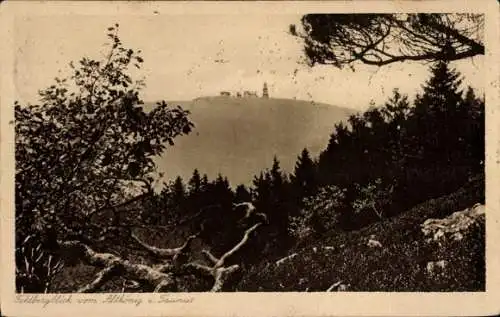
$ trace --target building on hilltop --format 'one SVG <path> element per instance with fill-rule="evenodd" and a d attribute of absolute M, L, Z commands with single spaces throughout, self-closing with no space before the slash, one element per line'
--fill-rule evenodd
<path fill-rule="evenodd" d="M 232 93 L 229 91 L 220 91 L 220 96 L 227 97 L 231 97 L 231 96 L 239 98 L 246 97 L 258 97 L 258 95 L 257 91 L 245 90 L 244 89 L 243 93 L 239 91 Z M 262 98 L 269 98 L 269 94 L 268 87 L 266 82 L 264 82 L 262 93 Z"/>
<path fill-rule="evenodd" d="M 257 93 L 255 91 L 251 91 L 245 90 L 243 96 L 246 97 L 257 97 Z"/>
<path fill-rule="evenodd" d="M 263 88 L 263 92 L 262 97 L 265 98 L 269 98 L 269 96 L 268 87 L 266 82 L 264 82 Z"/>

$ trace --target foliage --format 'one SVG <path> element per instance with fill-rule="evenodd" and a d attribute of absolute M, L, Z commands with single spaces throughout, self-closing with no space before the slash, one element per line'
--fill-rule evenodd
<path fill-rule="evenodd" d="M 425 13 L 410 14 L 307 14 L 302 17 L 301 22 L 303 29 L 302 33 L 295 25 L 290 26 L 290 33 L 301 38 L 304 42 L 304 51 L 309 65 L 322 64 L 328 64 L 337 67 L 352 66 L 356 62 L 360 62 L 370 65 L 382 66 L 397 62 L 412 61 L 434 61 L 438 60 L 451 61 L 484 54 L 483 32 L 484 28 L 484 15 L 455 13 L 451 14 L 429 14 Z"/>
<path fill-rule="evenodd" d="M 348 291 L 485 291 L 484 261 L 485 249 L 484 223 L 473 227 L 465 238 L 459 241 L 451 239 L 439 245 L 428 243 L 420 227 L 425 219 L 446 217 L 459 210 L 464 209 L 484 200 L 484 175 L 479 175 L 452 194 L 430 200 L 416 206 L 393 218 L 388 218 L 359 230 L 344 232 L 340 231 L 313 241 L 294 250 L 298 254 L 279 265 L 275 262 L 266 261 L 251 269 L 243 278 L 237 287 L 240 291 L 295 291 L 324 292 L 333 284 L 339 282 L 347 286 Z M 443 272 L 437 275 L 431 274 L 426 269 L 429 262 L 444 260 L 448 263 Z M 382 244 L 383 248 L 370 248 L 366 242 L 372 236 Z"/>
<path fill-rule="evenodd" d="M 358 228 L 372 221 L 371 216 L 380 208 L 372 203 L 371 214 L 355 212 L 370 201 L 378 201 L 386 216 L 393 216 L 415 204 L 437 196 L 449 193 L 456 189 L 475 173 L 484 173 L 484 101 L 476 96 L 470 87 L 465 94 L 460 89 L 460 74 L 443 62 L 438 62 L 431 67 L 431 76 L 423 87 L 423 92 L 416 97 L 414 103 L 410 104 L 408 96 L 400 94 L 396 89 L 388 101 L 379 108 L 372 107 L 362 114 L 351 116 L 347 125 L 342 123 L 336 124 L 327 147 L 320 155 L 318 162 L 318 176 L 322 185 L 333 184 L 347 190 L 346 199 L 354 208 L 351 214 L 347 213 L 342 216 L 342 226 L 346 229 Z M 383 183 L 393 184 L 393 189 L 387 188 L 392 195 L 374 195 L 378 191 L 369 186 L 363 192 L 358 184 L 371 184 L 378 179 Z M 374 199 L 367 199 L 367 195 L 372 195 Z"/>
<path fill-rule="evenodd" d="M 60 273 L 64 265 L 61 259 L 58 259 L 52 255 L 43 250 L 42 245 L 35 235 L 28 235 L 16 249 L 16 258 L 20 259 L 21 265 L 16 265 L 16 291 L 21 293 L 28 292 L 26 293 L 42 291 L 43 293 L 47 293 L 51 288 L 53 280 L 58 273 Z"/>
<path fill-rule="evenodd" d="M 365 212 L 367 210 L 376 214 L 378 218 L 382 219 L 384 216 L 384 210 L 386 206 L 390 204 L 392 200 L 393 186 L 383 186 L 382 182 L 383 181 L 379 178 L 365 186 L 356 185 L 358 192 L 357 198 L 354 200 L 353 205 L 354 212 L 357 213 Z"/>
<path fill-rule="evenodd" d="M 257 242 L 262 245 L 261 250 L 264 249 L 266 254 L 270 256 L 275 256 L 281 253 L 288 248 L 291 242 L 288 232 L 289 220 L 289 215 L 295 212 L 296 205 L 294 204 L 290 183 L 288 177 L 281 169 L 279 160 L 275 156 L 271 169 L 261 172 L 259 176 L 254 177 L 253 185 L 254 185 L 253 193 L 254 195 L 253 200 L 258 212 L 266 214 L 268 219 L 269 224 L 261 233 Z"/>
<path fill-rule="evenodd" d="M 139 93 L 144 84 L 142 80 L 133 81 L 128 67 L 133 66 L 140 68 L 143 61 L 140 52 L 124 47 L 118 36 L 118 25 L 108 28 L 109 49 L 103 60 L 96 60 L 85 57 L 76 64 L 70 63 L 72 74 L 67 78 L 62 79 L 56 78 L 54 85 L 40 91 L 40 104 L 23 106 L 15 103 L 16 161 L 16 242 L 20 243 L 28 232 L 39 233 L 45 248 L 54 244 L 56 240 L 70 237 L 86 240 L 89 244 L 100 240 L 109 229 L 102 226 L 103 221 L 94 221 L 95 217 L 102 217 L 104 213 L 116 213 L 119 208 L 136 201 L 151 193 L 155 175 L 153 157 L 162 153 L 168 144 L 173 145 L 174 137 L 191 132 L 192 125 L 187 118 L 188 112 L 179 107 L 172 108 L 162 101 L 151 111 L 147 113 L 142 109 Z"/>
<path fill-rule="evenodd" d="M 252 200 L 252 196 L 250 191 L 245 185 L 241 184 L 237 186 L 235 190 L 235 201 L 236 203 L 245 202 L 249 202 Z"/>
<path fill-rule="evenodd" d="M 298 216 L 291 216 L 289 230 L 294 238 L 300 242 L 312 235 L 330 232 L 338 227 L 340 211 L 339 209 L 343 207 L 345 197 L 344 190 L 332 185 L 320 188 L 317 194 L 313 196 L 304 199 L 304 206 Z"/>
<path fill-rule="evenodd" d="M 308 197 L 315 194 L 318 186 L 316 166 L 315 162 L 311 159 L 309 151 L 305 147 L 298 158 L 295 166 L 293 175 L 291 177 L 291 183 L 294 188 L 299 199 L 299 203 L 302 198 Z"/>

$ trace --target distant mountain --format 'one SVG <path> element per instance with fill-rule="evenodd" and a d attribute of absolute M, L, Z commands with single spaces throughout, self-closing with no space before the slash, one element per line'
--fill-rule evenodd
<path fill-rule="evenodd" d="M 304 147 L 308 148 L 312 155 L 316 155 L 326 147 L 335 123 L 344 120 L 355 111 L 330 105 L 301 100 L 248 97 L 246 98 L 220 97 L 203 97 L 188 101 L 169 102 L 173 105 L 179 105 L 191 112 L 190 118 L 195 125 L 194 129 L 189 135 L 176 138 L 174 146 L 167 148 L 163 155 L 156 160 L 160 171 L 165 173 L 164 180 L 171 180 L 180 175 L 187 181 L 196 167 L 202 174 L 206 173 L 210 179 L 216 178 L 217 173 L 227 176 L 233 187 L 241 183 L 250 185 L 254 175 L 267 168 L 271 168 L 273 157 L 276 155 L 280 161 L 282 169 L 291 173 L 297 158 Z M 152 108 L 155 104 L 146 104 L 145 109 Z"/>

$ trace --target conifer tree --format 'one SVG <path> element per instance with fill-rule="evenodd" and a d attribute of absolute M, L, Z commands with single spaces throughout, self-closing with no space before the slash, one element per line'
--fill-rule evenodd
<path fill-rule="evenodd" d="M 316 193 L 318 184 L 317 180 L 316 171 L 316 167 L 315 163 L 311 158 L 308 150 L 304 148 L 296 163 L 293 175 L 291 176 L 291 180 L 299 199 L 313 195 Z"/>
<path fill-rule="evenodd" d="M 477 97 L 473 89 L 469 86 L 465 94 L 463 102 L 467 120 L 463 132 L 461 141 L 465 145 L 467 158 L 472 165 L 476 168 L 483 169 L 484 167 L 485 151 L 485 107 L 484 98 L 482 99 Z"/>
<path fill-rule="evenodd" d="M 183 214 L 187 195 L 186 194 L 186 188 L 184 183 L 182 177 L 178 176 L 171 185 L 171 190 L 170 188 L 171 196 L 171 200 L 172 208 L 176 210 L 177 215 L 180 216 Z"/>
<path fill-rule="evenodd" d="M 214 195 L 217 200 L 216 203 L 220 205 L 223 210 L 227 210 L 231 209 L 233 198 L 233 193 L 228 180 L 227 177 L 224 177 L 219 173 L 214 183 Z"/>
<path fill-rule="evenodd" d="M 423 93 L 417 96 L 413 113 L 414 123 L 413 132 L 418 142 L 417 146 L 419 153 L 424 159 L 425 165 L 432 165 L 439 163 L 449 164 L 454 153 L 453 149 L 457 148 L 463 113 L 461 106 L 463 105 L 460 87 L 461 83 L 460 74 L 449 66 L 446 62 L 440 61 L 431 67 L 431 77 L 426 83 L 423 88 Z"/>
<path fill-rule="evenodd" d="M 201 180 L 201 182 L 200 186 L 202 191 L 205 192 L 207 190 L 208 186 L 209 183 L 207 174 L 204 174 Z"/>
<path fill-rule="evenodd" d="M 196 169 L 194 169 L 192 176 L 188 182 L 188 186 L 189 194 L 192 195 L 199 195 L 201 191 L 201 177 L 198 170 Z"/>
<path fill-rule="evenodd" d="M 241 184 L 237 186 L 235 190 L 235 198 L 234 198 L 236 203 L 245 202 L 250 202 L 252 199 L 251 193 L 247 187 L 245 185 Z"/>
<path fill-rule="evenodd" d="M 187 184 L 187 189 L 188 193 L 187 194 L 186 207 L 189 213 L 195 213 L 199 211 L 202 206 L 202 200 L 201 202 L 202 197 L 201 186 L 202 186 L 201 181 L 201 177 L 198 170 L 194 169 L 193 173 Z"/>
<path fill-rule="evenodd" d="M 270 203 L 271 197 L 270 192 L 271 194 L 271 178 L 270 174 L 267 170 L 266 172 L 260 172 L 259 176 L 255 176 L 253 181 L 254 189 L 253 191 L 255 204 L 257 208 L 261 212 L 267 213 Z"/>
<path fill-rule="evenodd" d="M 271 169 L 270 172 L 272 187 L 276 190 L 282 189 L 280 188 L 283 187 L 284 181 L 284 176 L 281 170 L 280 163 L 276 156 L 274 156 L 273 160 L 273 164 Z"/>

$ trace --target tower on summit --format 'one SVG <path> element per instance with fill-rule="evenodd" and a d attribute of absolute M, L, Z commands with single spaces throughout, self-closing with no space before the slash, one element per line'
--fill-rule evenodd
<path fill-rule="evenodd" d="M 265 98 L 269 98 L 269 96 L 268 87 L 266 82 L 264 82 L 263 88 L 263 92 L 262 97 Z"/>

